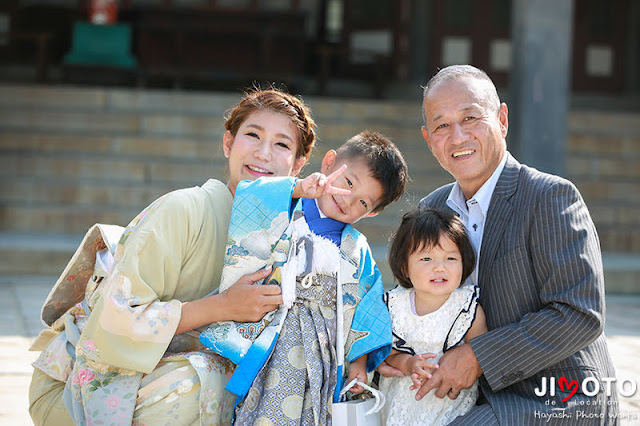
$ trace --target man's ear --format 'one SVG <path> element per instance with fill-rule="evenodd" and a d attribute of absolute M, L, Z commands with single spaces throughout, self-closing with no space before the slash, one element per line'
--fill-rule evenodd
<path fill-rule="evenodd" d="M 298 157 L 294 162 L 292 170 L 290 176 L 297 176 L 306 163 L 307 160 L 306 157 Z"/>
<path fill-rule="evenodd" d="M 427 143 L 428 146 L 431 151 L 433 151 L 432 149 L 430 136 L 428 131 L 426 127 L 424 126 L 421 127 L 421 132 L 423 137 Z"/>
<path fill-rule="evenodd" d="M 337 152 L 334 150 L 329 150 L 325 155 L 322 161 L 321 170 L 322 173 L 326 175 L 331 168 L 334 164 L 336 160 L 337 156 Z"/>
<path fill-rule="evenodd" d="M 374 217 L 378 215 L 380 213 L 378 212 L 372 212 L 370 213 L 363 217 Z"/>
<path fill-rule="evenodd" d="M 503 138 L 506 138 L 508 131 L 508 108 L 506 104 L 507 103 L 502 103 L 500 106 L 498 113 L 498 118 L 500 125 Z"/>
<path fill-rule="evenodd" d="M 229 158 L 232 146 L 235 138 L 234 137 L 231 133 L 230 131 L 226 131 L 223 137 L 223 151 L 225 158 Z"/>

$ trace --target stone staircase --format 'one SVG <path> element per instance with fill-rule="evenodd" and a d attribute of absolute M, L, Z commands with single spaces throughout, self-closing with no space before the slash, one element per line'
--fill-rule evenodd
<path fill-rule="evenodd" d="M 241 96 L 235 94 L 161 91 L 134 89 L 9 85 L 0 85 L 0 275 L 56 275 L 60 273 L 87 229 L 96 222 L 125 225 L 151 201 L 171 190 L 200 184 L 210 177 L 222 179 L 226 176 L 226 161 L 222 155 L 223 115 L 226 109 L 236 104 Z M 305 97 L 319 126 L 319 142 L 310 164 L 303 171 L 303 175 L 317 170 L 324 153 L 364 129 L 376 130 L 391 137 L 406 156 L 412 181 L 404 200 L 389 207 L 377 217 L 359 222 L 356 226 L 367 235 L 387 282 L 392 282 L 385 260 L 387 242 L 402 213 L 413 207 L 422 196 L 451 179 L 431 156 L 420 134 L 421 114 L 419 101 L 357 100 Z M 639 265 L 630 276 L 629 267 L 616 263 L 617 282 L 626 282 L 620 291 L 640 292 L 635 276 L 640 270 L 640 256 L 629 254 L 630 263 Z"/>
<path fill-rule="evenodd" d="M 216 93 L 184 93 L 119 89 L 0 85 L 0 254 L 0 274 L 56 274 L 61 270 L 84 232 L 95 222 L 125 225 L 151 201 L 171 190 L 200 184 L 210 177 L 225 178 L 227 160 L 222 156 L 221 141 L 224 130 L 223 113 L 239 101 L 239 95 Z M 427 190 L 447 182 L 449 178 L 427 151 L 420 134 L 420 105 L 413 102 L 350 101 L 321 98 L 304 98 L 312 107 L 319 129 L 319 142 L 310 164 L 303 170 L 303 174 L 317 170 L 324 153 L 365 128 L 379 131 L 392 137 L 406 155 L 413 180 L 404 200 L 389 207 L 378 217 L 360 222 L 357 227 L 367 234 L 380 259 L 384 260 L 387 240 L 401 213 L 413 206 Z"/>

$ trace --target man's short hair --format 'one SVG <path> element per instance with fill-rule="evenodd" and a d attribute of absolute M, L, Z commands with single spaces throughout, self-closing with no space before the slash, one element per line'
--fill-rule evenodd
<path fill-rule="evenodd" d="M 486 93 L 486 98 L 487 104 L 493 111 L 497 113 L 501 104 L 495 85 L 486 72 L 471 65 L 452 65 L 438 71 L 427 83 L 423 88 L 423 96 L 422 109 L 423 119 L 426 125 L 425 102 L 426 98 L 430 90 L 439 83 L 448 80 L 457 80 L 468 77 L 474 78 L 487 82 Z"/>

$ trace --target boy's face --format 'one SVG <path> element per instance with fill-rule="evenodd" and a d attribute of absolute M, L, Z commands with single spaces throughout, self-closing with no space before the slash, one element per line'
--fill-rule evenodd
<path fill-rule="evenodd" d="M 347 165 L 347 170 L 333 182 L 333 186 L 351 191 L 350 195 L 325 194 L 317 199 L 319 209 L 328 217 L 346 223 L 354 223 L 364 217 L 370 217 L 378 214 L 372 212 L 378 205 L 383 195 L 383 188 L 380 182 L 371 176 L 370 169 L 363 159 L 338 159 L 335 151 L 331 150 L 323 158 L 321 172 L 328 176 L 343 164 Z"/>

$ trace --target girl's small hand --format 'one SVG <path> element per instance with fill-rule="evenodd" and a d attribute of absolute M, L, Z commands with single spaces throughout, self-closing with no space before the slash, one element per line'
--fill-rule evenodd
<path fill-rule="evenodd" d="M 419 374 L 413 374 L 410 376 L 413 384 L 412 385 L 409 389 L 412 390 L 418 389 L 422 386 L 423 380 L 417 375 Z"/>
<path fill-rule="evenodd" d="M 339 168 L 328 176 L 318 172 L 312 174 L 306 178 L 296 182 L 293 193 L 293 198 L 318 198 L 324 194 L 348 195 L 352 192 L 346 189 L 342 189 L 331 185 L 333 181 L 343 174 L 348 165 L 344 164 Z"/>
<path fill-rule="evenodd" d="M 430 353 L 426 353 L 413 356 L 407 360 L 407 365 L 409 372 L 410 370 L 413 384 L 410 388 L 411 391 L 419 388 L 424 380 L 431 378 L 433 372 L 438 368 L 438 364 L 432 363 L 426 360 L 436 357 L 436 354 Z"/>

